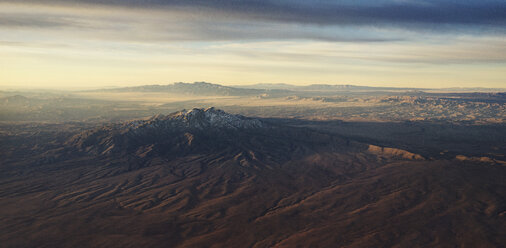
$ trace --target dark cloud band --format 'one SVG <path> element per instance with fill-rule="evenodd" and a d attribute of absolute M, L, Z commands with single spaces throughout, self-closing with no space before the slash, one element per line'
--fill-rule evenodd
<path fill-rule="evenodd" d="M 405 25 L 432 26 L 440 24 L 461 25 L 481 25 L 500 28 L 506 27 L 506 1 L 474 1 L 464 0 L 457 3 L 448 0 L 407 2 L 391 1 L 380 1 L 381 5 L 374 1 L 346 1 L 340 4 L 329 1 L 271 0 L 191 0 L 68 0 L 41 0 L 37 1 L 29 0 L 18 0 L 17 3 L 26 2 L 49 4 L 97 4 L 120 7 L 165 8 L 182 7 L 194 10 L 198 13 L 204 15 L 209 11 L 218 12 L 224 15 L 234 16 L 271 21 L 325 25 Z M 3 2 L 15 2 L 11 0 L 3 0 Z"/>

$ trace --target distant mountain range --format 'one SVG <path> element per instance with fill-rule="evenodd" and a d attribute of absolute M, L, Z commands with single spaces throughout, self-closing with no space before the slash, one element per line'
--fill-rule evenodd
<path fill-rule="evenodd" d="M 287 95 L 299 92 L 315 93 L 319 92 L 327 94 L 334 92 L 385 92 L 392 91 L 396 92 L 403 91 L 413 92 L 434 91 L 459 92 L 504 92 L 506 89 L 492 88 L 444 88 L 440 89 L 420 88 L 408 88 L 359 86 L 355 85 L 341 85 L 319 84 L 313 84 L 305 86 L 301 86 L 286 84 L 264 84 L 242 85 L 227 86 L 205 82 L 185 83 L 180 82 L 176 83 L 163 85 L 149 85 L 107 89 L 97 90 L 104 92 L 164 92 L 172 94 L 193 95 L 216 96 L 241 96 L 267 94 L 275 95 Z"/>
<path fill-rule="evenodd" d="M 220 96 L 232 96 L 255 95 L 265 93 L 265 90 L 257 89 L 247 89 L 225 86 L 217 84 L 213 84 L 204 82 L 186 83 L 179 82 L 171 84 L 163 85 L 148 85 L 131 87 L 108 89 L 100 90 L 98 91 L 113 92 L 164 92 L 172 94 L 193 95 Z"/>

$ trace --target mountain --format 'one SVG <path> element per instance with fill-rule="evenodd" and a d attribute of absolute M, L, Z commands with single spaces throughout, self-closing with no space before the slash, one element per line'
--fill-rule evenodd
<path fill-rule="evenodd" d="M 205 109 L 195 108 L 189 111 L 185 110 L 173 113 L 169 115 L 157 115 L 150 118 L 101 127 L 80 133 L 72 137 L 66 144 L 81 151 L 93 152 L 97 154 L 116 153 L 128 154 L 133 152 L 145 154 L 158 151 L 159 155 L 168 155 L 178 153 L 184 153 L 197 148 L 202 149 L 215 149 L 235 141 L 237 145 L 241 142 L 235 134 L 254 132 L 262 128 L 267 128 L 266 124 L 257 119 L 247 118 L 243 116 L 230 114 L 212 107 Z M 149 152 L 143 151 L 149 148 Z"/>
<path fill-rule="evenodd" d="M 162 115 L 153 116 L 147 119 L 130 121 L 113 125 L 109 125 L 78 133 L 65 142 L 65 157 L 80 156 L 84 154 L 96 156 L 129 158 L 134 160 L 158 158 L 171 159 L 192 155 L 205 154 L 219 154 L 223 156 L 242 157 L 240 164 L 246 164 L 253 161 L 254 167 L 269 164 L 269 166 L 279 165 L 280 161 L 286 161 L 293 157 L 298 157 L 317 152 L 321 149 L 325 150 L 334 149 L 344 150 L 349 149 L 355 149 L 368 150 L 367 146 L 336 137 L 305 129 L 282 126 L 256 119 L 227 113 L 212 107 L 204 109 L 195 108 L 189 111 L 185 110 L 173 113 L 166 116 Z M 55 156 L 61 156 L 60 152 Z"/>
<path fill-rule="evenodd" d="M 177 83 L 162 85 L 149 85 L 97 90 L 100 92 L 155 92 L 181 95 L 200 96 L 255 96 L 266 95 L 271 97 L 278 96 L 276 97 L 292 95 L 299 93 L 316 94 L 314 93 L 329 94 L 343 92 L 360 92 L 383 91 L 401 91 L 414 90 L 414 88 L 373 87 L 366 86 L 344 85 L 315 84 L 304 86 L 299 86 L 287 84 L 266 84 L 244 85 L 226 86 L 204 82 L 187 83 L 179 82 Z"/>
<path fill-rule="evenodd" d="M 433 160 L 401 149 L 364 143 L 338 135 L 301 127 L 294 127 L 275 120 L 256 119 L 227 113 L 213 108 L 178 111 L 171 114 L 101 126 L 56 137 L 50 133 L 43 136 L 10 137 L 1 147 L 8 153 L 0 166 L 0 241 L 4 247 L 316 247 L 452 247 L 459 246 L 482 247 L 500 247 L 505 245 L 506 217 L 506 167 L 473 160 Z M 19 148 L 7 146 L 13 140 L 23 144 Z"/>
<path fill-rule="evenodd" d="M 150 85 L 131 87 L 108 89 L 100 90 L 107 92 L 164 92 L 172 94 L 194 95 L 209 96 L 232 96 L 255 95 L 265 93 L 265 90 L 253 89 L 243 89 L 214 84 L 203 82 L 186 83 L 178 82 L 178 83 L 163 85 Z"/>
<path fill-rule="evenodd" d="M 204 82 L 187 83 L 179 82 L 177 83 L 162 85 L 149 85 L 107 89 L 98 90 L 98 92 L 112 92 L 116 93 L 127 92 L 153 92 L 173 94 L 177 95 L 200 96 L 252 96 L 267 95 L 273 97 L 287 96 L 299 93 L 312 94 L 322 94 L 326 95 L 343 92 L 354 92 L 358 93 L 373 92 L 424 91 L 437 90 L 437 89 L 397 87 L 374 87 L 368 86 L 346 85 L 316 84 L 301 86 L 286 84 L 264 84 L 242 85 L 226 86 Z M 440 91 L 457 92 L 470 92 L 474 91 L 481 92 L 500 92 L 500 89 L 470 88 L 451 88 L 447 89 L 440 89 Z"/>

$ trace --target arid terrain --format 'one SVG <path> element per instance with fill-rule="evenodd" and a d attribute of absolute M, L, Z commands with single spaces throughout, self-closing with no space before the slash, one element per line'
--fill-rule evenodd
<path fill-rule="evenodd" d="M 319 85 L 308 86 L 270 85 L 235 87 L 205 83 L 171 84 L 87 91 L 51 92 L 21 91 L 0 91 L 0 247 L 506 247 L 506 94 L 499 89 L 412 89 Z"/>
<path fill-rule="evenodd" d="M 54 92 L 26 92 L 6 91 L 0 92 L 0 118 L 1 122 L 12 121 L 20 121 L 61 122 L 70 121 L 107 122 L 145 117 L 161 113 L 166 114 L 184 109 L 190 109 L 194 107 L 216 107 L 229 112 L 249 116 L 269 118 L 294 118 L 298 119 L 390 122 L 411 121 L 454 122 L 477 124 L 504 123 L 506 119 L 506 93 L 501 89 L 469 89 L 425 90 L 405 88 L 384 88 L 349 86 L 317 85 L 304 87 L 288 86 L 277 88 L 268 87 L 252 89 L 227 86 L 200 82 L 191 84 L 187 83 L 178 83 L 170 85 L 157 85 L 89 91 Z"/>

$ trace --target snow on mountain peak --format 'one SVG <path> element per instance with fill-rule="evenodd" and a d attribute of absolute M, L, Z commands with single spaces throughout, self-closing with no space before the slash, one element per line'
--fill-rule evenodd
<path fill-rule="evenodd" d="M 166 116 L 164 115 L 157 115 L 145 120 L 138 120 L 130 122 L 126 125 L 130 128 L 147 127 L 160 127 L 183 128 L 198 129 L 203 130 L 207 128 L 245 129 L 246 128 L 256 128 L 263 127 L 263 123 L 259 120 L 245 117 L 240 115 L 230 114 L 224 111 L 211 107 L 209 108 L 194 108 L 190 110 L 185 110 L 170 114 Z"/>
<path fill-rule="evenodd" d="M 218 109 L 213 108 L 215 107 L 211 107 L 206 109 L 200 108 L 194 108 L 188 111 L 184 110 L 168 116 L 168 117 L 172 119 L 177 120 L 183 123 L 188 127 L 202 129 L 210 127 L 219 128 L 230 128 L 234 129 L 241 128 L 249 128 L 260 127 L 263 125 L 259 120 L 247 118 L 239 115 L 230 114 Z"/>

